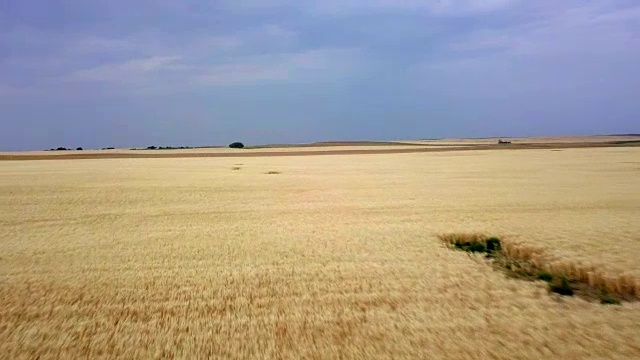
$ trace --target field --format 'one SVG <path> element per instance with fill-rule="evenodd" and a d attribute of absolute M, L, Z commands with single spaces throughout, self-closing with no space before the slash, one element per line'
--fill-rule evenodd
<path fill-rule="evenodd" d="M 463 151 L 309 156 L 83 159 L 47 161 L 0 161 L 0 354 L 6 358 L 149 358 L 382 359 L 455 358 L 501 359 L 640 358 L 640 302 L 625 302 L 616 307 L 548 293 L 545 283 L 511 279 L 487 265 L 480 257 L 450 250 L 438 240 L 439 233 L 480 232 L 541 247 L 560 259 L 596 267 L 605 273 L 640 278 L 640 147 L 604 147 L 600 148 Z"/>
<path fill-rule="evenodd" d="M 0 152 L 0 161 L 45 160 L 98 159 L 148 158 L 247 157 L 282 156 L 308 156 L 332 154 L 337 155 L 388 154 L 438 152 L 469 150 L 566 149 L 574 148 L 623 147 L 640 146 L 640 135 L 629 134 L 627 135 L 547 137 L 539 138 L 508 138 L 409 140 L 379 142 L 373 141 L 343 141 L 282 145 L 260 145 L 247 147 L 241 150 L 224 147 L 167 148 L 161 149 L 133 148 L 87 149 L 76 151 L 72 148 L 68 151 L 46 151 Z M 498 144 L 498 140 L 507 140 L 510 144 Z"/>

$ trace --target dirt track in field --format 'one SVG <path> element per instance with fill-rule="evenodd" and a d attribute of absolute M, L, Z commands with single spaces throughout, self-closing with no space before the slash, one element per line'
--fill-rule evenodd
<path fill-rule="evenodd" d="M 417 146 L 413 148 L 391 148 L 394 145 L 400 146 L 406 144 L 398 143 L 388 143 L 390 148 L 371 149 L 325 150 L 274 151 L 244 152 L 240 149 L 236 152 L 217 153 L 213 152 L 200 152 L 196 149 L 192 152 L 169 152 L 165 150 L 157 150 L 153 153 L 147 152 L 136 153 L 132 152 L 124 153 L 107 153 L 83 153 L 76 151 L 72 151 L 68 154 L 55 153 L 50 155 L 46 154 L 0 154 L 0 161 L 43 160 L 105 159 L 136 158 L 196 158 L 207 157 L 230 158 L 253 157 L 288 156 L 349 155 L 418 153 L 460 151 L 465 150 L 508 150 L 541 149 L 557 150 L 579 148 L 608 147 L 631 147 L 640 146 L 640 141 L 615 141 L 602 143 L 586 142 L 578 143 L 514 144 L 469 145 L 459 146 L 452 145 L 436 146 Z M 355 143 L 353 145 L 363 145 Z M 350 145 L 346 143 L 342 145 Z"/>

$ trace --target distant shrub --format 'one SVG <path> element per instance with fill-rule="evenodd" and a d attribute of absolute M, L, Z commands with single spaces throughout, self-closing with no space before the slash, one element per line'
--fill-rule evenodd
<path fill-rule="evenodd" d="M 491 237 L 476 233 L 451 233 L 438 235 L 438 237 L 448 248 L 475 253 L 487 253 L 484 257 L 494 269 L 502 271 L 509 277 L 530 281 L 541 280 L 547 282 L 548 292 L 566 296 L 576 296 L 591 301 L 597 301 L 603 304 L 620 304 L 624 301 L 640 301 L 639 285 L 636 279 L 628 275 L 621 275 L 615 278 L 610 278 L 590 267 L 581 268 L 578 264 L 568 262 L 560 265 L 547 263 L 552 257 L 545 256 L 543 251 L 538 248 L 528 246 L 509 241 L 504 242 L 496 237 Z"/>
<path fill-rule="evenodd" d="M 244 148 L 244 144 L 240 142 L 234 142 L 229 145 L 229 148 L 241 149 Z"/>
<path fill-rule="evenodd" d="M 487 251 L 485 244 L 481 243 L 477 242 L 479 243 L 474 243 L 462 244 L 461 248 L 462 248 L 466 251 L 483 253 Z"/>
<path fill-rule="evenodd" d="M 601 303 L 603 304 L 616 305 L 620 305 L 621 303 L 620 299 L 613 295 L 614 294 L 607 293 L 605 293 L 601 295 Z"/>
<path fill-rule="evenodd" d="M 496 251 L 500 251 L 501 249 L 501 244 L 499 239 L 495 237 L 491 237 L 486 240 L 486 246 L 487 252 L 491 253 Z"/>
<path fill-rule="evenodd" d="M 546 282 L 550 282 L 553 280 L 553 276 L 551 273 L 544 271 L 539 273 L 538 274 L 538 279 Z"/>
<path fill-rule="evenodd" d="M 184 149 L 189 149 L 192 147 L 182 146 L 161 146 L 156 149 L 163 150 L 167 150 Z"/>
<path fill-rule="evenodd" d="M 559 282 L 551 283 L 549 286 L 550 291 L 560 294 L 560 295 L 571 296 L 575 293 L 568 279 L 564 276 L 562 276 Z"/>
<path fill-rule="evenodd" d="M 59 147 L 54 150 L 59 151 L 64 151 L 68 150 L 67 148 L 63 147 Z"/>
<path fill-rule="evenodd" d="M 84 149 L 81 147 L 77 147 L 76 149 L 77 151 L 81 151 Z"/>
<path fill-rule="evenodd" d="M 149 146 L 145 149 L 152 150 L 154 150 L 158 148 L 155 146 Z"/>
<path fill-rule="evenodd" d="M 495 237 L 491 237 L 487 238 L 477 234 L 455 234 L 449 235 L 440 236 L 442 240 L 460 250 L 477 253 L 485 253 L 491 256 L 495 253 L 501 250 L 501 243 L 499 239 Z"/>

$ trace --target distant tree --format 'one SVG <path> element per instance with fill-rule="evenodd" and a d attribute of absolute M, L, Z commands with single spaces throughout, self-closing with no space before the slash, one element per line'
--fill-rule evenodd
<path fill-rule="evenodd" d="M 65 151 L 68 149 L 64 147 L 59 147 L 55 149 L 58 151 Z"/>
<path fill-rule="evenodd" d="M 244 148 L 244 144 L 240 142 L 234 142 L 229 145 L 229 148 L 241 149 Z"/>
<path fill-rule="evenodd" d="M 148 146 L 147 149 L 152 150 L 154 150 L 158 148 L 155 146 Z"/>
<path fill-rule="evenodd" d="M 77 147 L 76 150 L 81 151 L 84 149 L 81 147 Z"/>

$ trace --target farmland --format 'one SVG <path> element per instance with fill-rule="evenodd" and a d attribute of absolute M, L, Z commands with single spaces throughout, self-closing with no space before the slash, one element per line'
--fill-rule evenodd
<path fill-rule="evenodd" d="M 407 358 L 640 358 L 640 302 L 625 302 L 617 307 L 549 294 L 544 283 L 515 280 L 495 271 L 477 256 L 448 250 L 437 237 L 442 233 L 479 232 L 543 248 L 558 259 L 598 268 L 602 273 L 640 278 L 640 147 L 581 148 L 501 150 L 290 156 L 67 159 L 52 161 L 0 161 L 0 353 L 9 358 L 54 358 L 101 357 L 146 358 Z"/>

